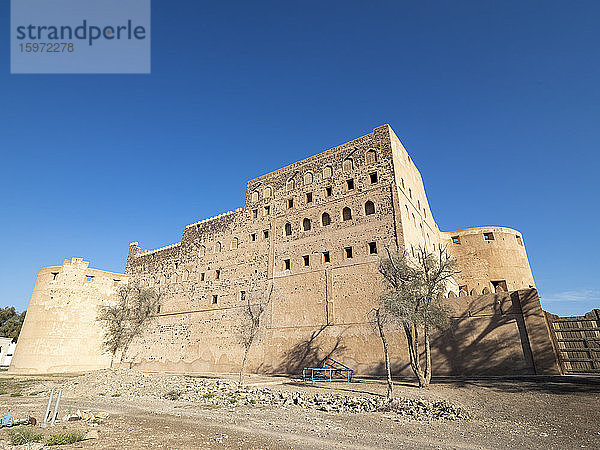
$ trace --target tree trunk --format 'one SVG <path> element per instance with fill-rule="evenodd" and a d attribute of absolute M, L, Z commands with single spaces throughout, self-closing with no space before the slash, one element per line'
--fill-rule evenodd
<path fill-rule="evenodd" d="M 420 388 L 427 386 L 426 377 L 421 368 L 420 360 L 419 347 L 418 341 L 419 337 L 418 329 L 416 324 L 405 325 L 404 324 L 405 333 L 407 338 L 410 360 L 411 367 L 418 381 L 418 384 Z"/>
<path fill-rule="evenodd" d="M 241 367 L 239 375 L 239 385 L 242 386 L 243 384 L 243 376 L 245 369 L 246 364 L 249 351 L 249 347 L 246 347 L 245 349 Z"/>
<path fill-rule="evenodd" d="M 431 362 L 431 353 L 430 344 L 429 329 L 429 325 L 425 323 L 424 332 L 425 354 L 425 368 L 424 383 L 425 383 L 423 387 L 427 387 L 430 384 L 432 371 Z"/>
<path fill-rule="evenodd" d="M 393 392 L 393 385 L 391 375 L 391 370 L 390 365 L 388 345 L 380 318 L 379 309 L 376 309 L 376 319 L 378 328 L 384 351 L 385 364 L 387 379 L 387 398 L 391 399 Z"/>

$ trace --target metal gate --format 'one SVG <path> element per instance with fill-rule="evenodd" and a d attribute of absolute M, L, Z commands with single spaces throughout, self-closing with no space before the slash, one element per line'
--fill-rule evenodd
<path fill-rule="evenodd" d="M 554 343 L 557 350 L 563 374 L 600 374 L 600 309 L 595 309 L 583 316 L 569 317 L 561 317 L 548 313 L 546 315 Z"/>

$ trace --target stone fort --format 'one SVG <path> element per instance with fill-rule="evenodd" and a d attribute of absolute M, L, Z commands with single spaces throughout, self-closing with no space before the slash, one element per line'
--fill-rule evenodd
<path fill-rule="evenodd" d="M 249 302 L 268 302 L 261 337 L 249 354 L 248 370 L 263 373 L 296 373 L 331 356 L 354 368 L 359 374 L 376 375 L 383 372 L 381 344 L 368 315 L 377 304 L 382 285 L 378 270 L 379 258 L 386 246 L 403 249 L 412 255 L 420 246 L 432 252 L 444 246 L 456 259 L 460 273 L 446 295 L 454 311 L 451 328 L 436 335 L 433 342 L 434 374 L 478 375 L 559 373 L 546 319 L 540 304 L 521 233 L 507 227 L 487 226 L 448 232 L 440 231 L 431 212 L 420 173 L 390 126 L 385 125 L 364 136 L 247 182 L 245 207 L 185 226 L 180 242 L 153 250 L 143 250 L 136 241 L 130 244 L 124 275 L 90 269 L 87 262 L 77 258 L 65 260 L 64 265 L 40 270 L 10 371 L 24 373 L 81 371 L 109 367 L 111 358 L 102 351 L 102 331 L 95 319 L 98 307 L 111 301 L 118 286 L 132 280 L 157 288 L 163 294 L 160 311 L 140 338 L 135 340 L 121 364 L 145 370 L 187 373 L 239 371 L 244 349 L 238 340 L 245 322 L 242 308 Z M 394 374 L 410 373 L 403 334 L 391 333 L 390 344 Z"/>

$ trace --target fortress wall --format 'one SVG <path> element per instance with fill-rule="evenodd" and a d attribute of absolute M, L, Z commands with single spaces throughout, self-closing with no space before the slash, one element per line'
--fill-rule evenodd
<path fill-rule="evenodd" d="M 513 292 L 447 299 L 454 310 L 451 328 L 434 336 L 432 346 L 435 375 L 497 375 L 558 374 L 558 369 L 546 327 L 534 328 L 529 323 L 543 316 L 536 290 L 522 290 Z M 327 303 L 314 300 L 307 301 L 308 306 L 296 311 L 293 306 L 294 297 L 285 296 L 285 288 L 276 287 L 273 308 L 269 322 L 250 354 L 248 370 L 260 373 L 301 373 L 302 368 L 317 366 L 325 357 L 330 356 L 350 366 L 360 375 L 382 375 L 384 371 L 381 343 L 376 332 L 366 318 L 367 304 L 359 305 L 355 317 L 346 303 L 335 309 L 336 317 L 327 324 Z M 234 337 L 240 325 L 240 310 L 214 310 L 195 313 L 188 316 L 162 316 L 158 318 L 159 325 L 148 333 L 147 342 L 165 341 L 158 333 L 167 333 L 174 347 L 160 353 L 159 357 L 144 357 L 141 353 L 132 358 L 133 366 L 140 369 L 174 372 L 234 372 L 239 370 L 244 348 Z M 404 334 L 400 332 L 388 332 L 393 370 L 396 375 L 411 375 Z M 176 350 L 182 339 L 174 335 L 174 329 L 199 343 Z M 327 274 L 313 274 L 315 290 L 322 290 L 327 281 Z M 366 283 L 363 294 L 368 294 L 373 285 Z M 368 277 L 363 271 L 356 271 L 357 276 Z M 332 296 L 337 297 L 335 287 Z"/>
<path fill-rule="evenodd" d="M 461 272 L 457 277 L 458 284 L 465 287 L 468 292 L 481 293 L 484 288 L 492 292 L 496 291 L 493 282 L 505 281 L 507 291 L 535 286 L 521 233 L 516 230 L 504 227 L 477 227 L 451 232 L 442 233 L 443 242 L 447 243 L 450 254 L 456 258 Z M 489 234 L 494 239 L 486 240 L 485 234 Z M 453 237 L 458 237 L 458 243 L 453 243 Z"/>
<path fill-rule="evenodd" d="M 65 260 L 62 266 L 44 268 L 39 271 L 26 316 L 9 371 L 13 373 L 49 373 L 85 371 L 109 367 L 111 358 L 102 352 L 103 331 L 96 321 L 98 308 L 111 300 L 119 284 L 127 280 L 123 275 L 88 268 L 88 262 L 76 258 Z"/>

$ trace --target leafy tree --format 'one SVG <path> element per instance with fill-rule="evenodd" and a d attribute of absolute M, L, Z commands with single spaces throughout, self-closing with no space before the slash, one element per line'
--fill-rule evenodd
<path fill-rule="evenodd" d="M 98 318 L 105 328 L 104 343 L 105 348 L 114 358 L 117 352 L 121 352 L 121 362 L 124 358 L 128 348 L 134 338 L 141 335 L 149 321 L 153 318 L 160 308 L 161 294 L 158 290 L 150 287 L 144 287 L 137 283 L 132 283 L 120 287 L 117 293 L 117 301 L 113 304 L 104 306 L 99 309 Z"/>
<path fill-rule="evenodd" d="M 16 342 L 20 333 L 25 318 L 26 312 L 18 313 L 14 307 L 6 307 L 4 308 L 0 308 L 0 337 L 7 337 L 11 338 Z"/>
<path fill-rule="evenodd" d="M 380 299 L 380 315 L 385 317 L 385 321 L 404 330 L 406 336 L 411 368 L 417 378 L 419 387 L 427 387 L 431 379 L 431 361 L 430 334 L 433 328 L 445 328 L 449 323 L 450 308 L 442 300 L 449 284 L 457 273 L 455 260 L 448 255 L 445 248 L 440 247 L 438 253 L 430 253 L 421 247 L 417 252 L 416 259 L 405 252 L 392 252 L 386 246 L 387 254 L 380 262 L 380 272 L 384 278 L 385 290 Z M 421 365 L 421 353 L 419 349 L 422 334 L 424 349 L 424 361 Z"/>

